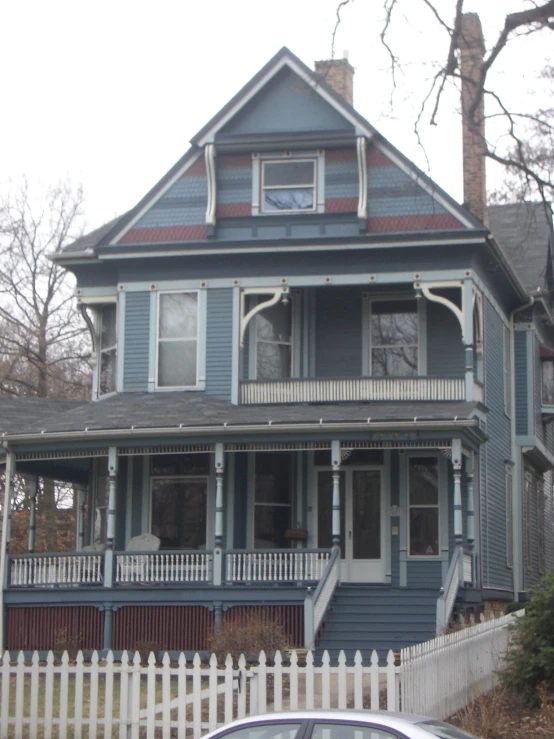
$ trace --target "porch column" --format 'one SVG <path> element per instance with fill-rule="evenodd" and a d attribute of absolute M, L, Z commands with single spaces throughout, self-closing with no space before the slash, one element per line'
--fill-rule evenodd
<path fill-rule="evenodd" d="M 77 497 L 77 551 L 82 551 L 84 546 L 84 519 L 86 495 L 86 486 L 81 484 L 76 484 L 74 487 Z"/>
<path fill-rule="evenodd" d="M 453 439 L 452 444 L 452 461 L 454 473 L 454 532 L 456 545 L 463 546 L 463 528 L 462 509 L 461 486 L 462 449 L 460 439 Z"/>
<path fill-rule="evenodd" d="M 465 397 L 466 401 L 472 401 L 474 394 L 474 349 L 473 345 L 474 341 L 473 330 L 473 281 L 468 279 L 463 281 L 462 294 L 462 307 L 463 319 L 462 336 L 464 344 L 465 354 Z"/>
<path fill-rule="evenodd" d="M 223 506 L 223 490 L 224 468 L 224 447 L 223 443 L 216 443 L 215 448 L 215 465 L 216 487 L 215 514 L 215 531 L 214 544 L 213 567 L 213 584 L 217 586 L 222 584 L 223 559 L 222 548 L 224 533 Z"/>
<path fill-rule="evenodd" d="M 29 553 L 35 553 L 36 521 L 37 492 L 38 488 L 38 476 L 34 475 L 28 482 L 28 488 L 30 500 L 30 514 L 29 521 L 28 544 L 28 549 Z"/>
<path fill-rule="evenodd" d="M 113 583 L 114 551 L 114 545 L 116 525 L 116 498 L 117 476 L 117 447 L 110 447 L 108 453 L 108 466 L 109 494 L 107 516 L 107 537 L 104 564 L 104 587 L 112 587 Z"/>
<path fill-rule="evenodd" d="M 332 505 L 332 542 L 333 546 L 340 546 L 341 521 L 340 520 L 340 477 L 341 455 L 341 446 L 339 440 L 333 440 L 331 445 L 332 467 L 333 492 Z"/>
<path fill-rule="evenodd" d="M 11 502 L 13 482 L 13 477 L 15 473 L 15 453 L 6 448 L 5 487 L 4 500 L 3 505 L 2 530 L 0 548 L 0 654 L 3 654 L 5 647 L 4 630 L 4 590 L 7 586 L 9 578 L 7 557 L 8 551 L 10 522 L 11 514 Z"/>
<path fill-rule="evenodd" d="M 474 489 L 474 453 L 471 453 L 469 457 L 466 460 L 467 497 L 467 537 L 469 550 L 473 551 L 475 540 L 475 512 Z"/>

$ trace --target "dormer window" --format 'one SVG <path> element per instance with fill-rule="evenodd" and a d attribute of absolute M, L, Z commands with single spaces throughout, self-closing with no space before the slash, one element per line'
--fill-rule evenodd
<path fill-rule="evenodd" d="M 289 159 L 277 161 L 262 161 L 262 195 L 261 200 L 262 212 L 266 213 L 283 212 L 313 212 L 316 208 L 316 159 Z"/>

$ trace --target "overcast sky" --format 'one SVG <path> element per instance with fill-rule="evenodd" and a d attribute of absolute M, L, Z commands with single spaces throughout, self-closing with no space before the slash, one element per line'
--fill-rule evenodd
<path fill-rule="evenodd" d="M 312 68 L 314 59 L 329 59 L 337 0 L 192 0 L 145 2 L 138 0 L 47 0 L 4 0 L 0 14 L 3 32 L 0 53 L 3 110 L 0 119 L 0 184 L 26 176 L 32 182 L 48 183 L 67 177 L 85 188 L 87 224 L 91 229 L 132 207 L 187 150 L 190 138 L 285 44 Z M 421 0 L 400 0 L 399 7 L 410 7 L 412 18 L 400 17 L 391 41 L 407 63 L 400 74 L 392 112 L 389 103 L 391 84 L 387 54 L 378 41 L 383 0 L 357 0 L 342 10 L 343 19 L 336 38 L 336 57 L 346 50 L 355 69 L 355 107 L 410 158 L 427 170 L 435 180 L 457 199 L 461 200 L 461 141 L 457 95 L 446 99 L 438 129 L 423 125 L 425 156 L 413 133 L 414 121 L 426 84 L 445 55 L 446 41 Z M 535 76 L 550 54 L 551 33 L 519 40 L 501 55 L 495 82 L 523 107 L 541 101 Z M 479 10 L 489 45 L 506 11 L 524 8 L 523 0 L 466 0 L 466 10 Z M 436 0 L 440 8 L 452 7 L 454 0 Z M 499 174 L 490 173 L 489 182 L 499 186 Z"/>

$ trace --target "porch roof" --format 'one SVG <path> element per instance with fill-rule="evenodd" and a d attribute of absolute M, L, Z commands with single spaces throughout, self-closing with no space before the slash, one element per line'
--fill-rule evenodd
<path fill-rule="evenodd" d="M 235 406 L 221 399 L 196 392 L 168 392 L 164 393 L 124 393 L 114 395 L 97 402 L 77 403 L 36 399 L 31 411 L 23 401 L 20 413 L 14 400 L 0 399 L 0 416 L 4 439 L 45 442 L 49 439 L 66 436 L 85 438 L 119 436 L 124 433 L 130 436 L 137 435 L 177 433 L 213 433 L 223 429 L 229 436 L 234 429 L 269 430 L 278 431 L 280 426 L 323 427 L 327 424 L 349 427 L 353 424 L 368 424 L 368 429 L 379 423 L 391 428 L 437 423 L 441 425 L 479 425 L 475 413 L 479 403 L 457 402 L 389 402 L 293 404 Z"/>

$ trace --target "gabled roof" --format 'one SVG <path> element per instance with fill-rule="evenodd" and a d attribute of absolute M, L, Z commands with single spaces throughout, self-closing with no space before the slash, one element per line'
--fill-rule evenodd
<path fill-rule="evenodd" d="M 287 48 L 283 47 L 201 130 L 191 140 L 191 148 L 145 196 L 132 210 L 64 249 L 64 253 L 69 252 L 78 253 L 102 245 L 115 244 L 132 226 L 199 158 L 206 143 L 212 142 L 223 136 L 231 121 L 242 115 L 247 106 L 258 96 L 286 69 L 314 93 L 314 97 L 325 103 L 346 125 L 352 136 L 359 135 L 367 137 L 395 164 L 403 170 L 468 228 L 484 228 L 477 220 L 391 144 L 362 116 L 345 100 L 331 88 L 323 78 L 312 70 Z"/>
<path fill-rule="evenodd" d="M 488 208 L 492 232 L 529 295 L 537 295 L 537 290 L 548 292 L 550 288 L 548 282 L 552 277 L 552 262 L 554 251 L 554 234 L 551 215 L 547 215 L 544 203 L 540 202 L 517 203 L 493 205 Z"/>

